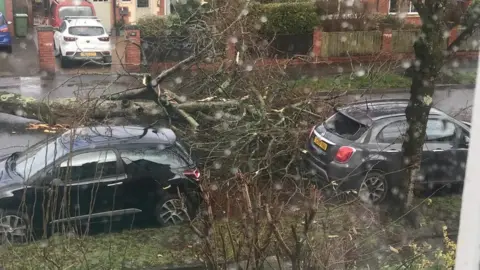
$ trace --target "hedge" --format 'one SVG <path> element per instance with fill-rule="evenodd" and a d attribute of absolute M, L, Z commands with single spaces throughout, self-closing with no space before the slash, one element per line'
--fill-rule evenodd
<path fill-rule="evenodd" d="M 260 32 L 267 35 L 276 34 L 301 34 L 313 32 L 314 27 L 318 26 L 320 21 L 320 17 L 316 12 L 315 5 L 311 2 L 297 2 L 293 3 L 282 3 L 260 4 L 256 4 L 252 6 L 251 11 L 252 18 L 256 24 L 261 22 L 262 26 Z"/>
<path fill-rule="evenodd" d="M 173 15 L 165 17 L 161 16 L 152 15 L 150 16 L 146 16 L 139 19 L 136 24 L 139 29 L 141 33 L 142 37 L 154 37 L 174 34 L 181 35 L 185 30 L 181 25 L 181 19 L 177 16 Z"/>

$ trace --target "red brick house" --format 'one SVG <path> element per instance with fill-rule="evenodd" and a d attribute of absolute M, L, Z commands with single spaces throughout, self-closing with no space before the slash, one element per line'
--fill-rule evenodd
<path fill-rule="evenodd" d="M 376 13 L 388 15 L 388 14 L 392 15 L 396 14 L 400 12 L 405 15 L 405 19 L 407 23 L 416 24 L 422 24 L 418 14 L 415 10 L 413 6 L 410 1 L 404 0 L 365 0 L 367 3 L 367 7 L 370 12 L 376 12 Z M 471 4 L 471 0 L 457 0 L 462 6 L 467 7 Z"/>

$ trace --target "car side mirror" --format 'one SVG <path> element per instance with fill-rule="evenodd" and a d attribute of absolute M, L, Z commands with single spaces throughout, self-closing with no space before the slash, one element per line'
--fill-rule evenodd
<path fill-rule="evenodd" d="M 12 23 L 12 21 L 7 21 L 7 25 L 11 25 Z"/>

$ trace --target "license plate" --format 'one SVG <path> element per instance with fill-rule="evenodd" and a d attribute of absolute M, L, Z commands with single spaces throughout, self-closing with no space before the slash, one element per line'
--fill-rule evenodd
<path fill-rule="evenodd" d="M 83 52 L 79 54 L 81 55 L 79 56 L 84 57 L 95 57 L 97 54 L 94 52 Z"/>
<path fill-rule="evenodd" d="M 320 148 L 325 151 L 326 151 L 328 146 L 327 143 L 326 143 L 318 138 L 319 137 L 315 137 L 314 139 L 314 143 Z"/>

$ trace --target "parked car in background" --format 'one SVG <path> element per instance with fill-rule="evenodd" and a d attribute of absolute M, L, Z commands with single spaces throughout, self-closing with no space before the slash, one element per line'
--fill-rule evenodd
<path fill-rule="evenodd" d="M 164 128 L 156 129 L 133 126 L 75 128 L 47 141 L 42 141 L 20 153 L 14 153 L 0 163 L 0 241 L 22 242 L 32 235 L 42 235 L 45 224 L 50 229 L 69 225 L 70 228 L 85 229 L 95 225 L 129 227 L 133 224 L 151 224 L 155 222 L 159 225 L 179 224 L 195 217 L 201 200 L 199 188 L 200 175 L 184 144 L 179 141 L 172 130 Z"/>
<path fill-rule="evenodd" d="M 96 16 L 96 14 L 93 3 L 85 0 L 51 0 L 50 7 L 50 24 L 54 27 L 60 27 L 65 17 L 70 16 Z"/>
<path fill-rule="evenodd" d="M 7 21 L 5 17 L 1 12 L 0 15 L 0 48 L 5 48 L 8 53 L 12 53 L 12 41 L 11 34 L 8 27 L 12 22 L 11 21 Z"/>
<path fill-rule="evenodd" d="M 93 61 L 97 63 L 102 63 L 110 66 L 112 62 L 112 49 L 108 32 L 96 17 L 67 17 L 60 26 L 54 33 L 54 55 L 61 58 L 61 66 L 64 68 L 69 67 L 72 61 Z"/>
<path fill-rule="evenodd" d="M 318 183 L 329 183 L 334 182 L 339 185 L 341 189 L 358 191 L 359 195 L 364 199 L 374 203 L 378 203 L 385 199 L 396 184 L 404 179 L 402 145 L 408 125 L 406 120 L 405 111 L 409 100 L 373 100 L 350 104 L 336 109 L 335 113 L 323 123 L 312 127 L 304 152 L 304 161 L 314 175 L 314 180 Z M 431 108 L 428 120 L 424 148 L 420 170 L 420 174 L 416 182 L 417 187 L 432 188 L 440 184 L 462 183 L 465 175 L 465 170 L 470 134 L 470 126 L 463 122 L 455 119 L 436 108 Z"/>

